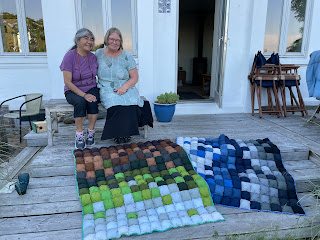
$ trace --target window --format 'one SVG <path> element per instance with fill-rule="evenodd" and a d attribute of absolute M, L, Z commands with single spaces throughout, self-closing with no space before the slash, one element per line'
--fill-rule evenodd
<path fill-rule="evenodd" d="M 270 53 L 273 52 L 279 52 L 280 55 L 285 56 L 305 56 L 307 43 L 309 37 L 308 33 L 309 27 L 311 5 L 313 1 L 307 0 L 268 0 L 267 16 L 264 43 L 264 52 Z"/>
<path fill-rule="evenodd" d="M 124 49 L 130 52 L 135 56 L 137 55 L 136 24 L 136 0 L 81 0 L 79 1 L 75 1 L 78 15 L 77 19 L 78 21 L 78 29 L 85 27 L 92 31 L 96 38 L 94 50 L 100 48 L 104 41 L 104 36 L 108 29 L 112 27 L 116 27 L 121 31 L 123 39 L 123 45 Z"/>
<path fill-rule="evenodd" d="M 29 55 L 44 55 L 46 51 L 45 37 L 44 32 L 43 17 L 42 13 L 41 0 L 0 0 L 0 28 L 1 32 L 0 45 L 0 51 L 1 55 L 20 55 L 24 56 Z"/>

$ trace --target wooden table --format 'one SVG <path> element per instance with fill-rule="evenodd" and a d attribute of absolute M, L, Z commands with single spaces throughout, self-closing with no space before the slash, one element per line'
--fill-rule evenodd
<path fill-rule="evenodd" d="M 205 83 L 208 82 L 209 82 L 209 96 L 210 94 L 211 77 L 211 74 L 202 74 L 202 94 L 204 97 L 205 93 Z"/>

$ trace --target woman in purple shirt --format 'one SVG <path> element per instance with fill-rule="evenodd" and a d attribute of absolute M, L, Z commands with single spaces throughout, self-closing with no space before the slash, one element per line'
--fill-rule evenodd
<path fill-rule="evenodd" d="M 94 45 L 94 36 L 92 32 L 85 28 L 78 30 L 74 39 L 75 45 L 66 53 L 60 66 L 61 71 L 63 71 L 63 74 L 65 86 L 64 88 L 66 100 L 74 106 L 74 115 L 76 127 L 75 144 L 76 148 L 81 149 L 94 144 L 94 129 L 98 114 L 98 103 L 100 100 L 99 93 L 99 89 L 97 88 L 96 77 L 98 65 L 95 55 L 90 52 Z M 82 128 L 86 115 L 89 122 L 89 127 L 86 132 L 86 138 L 84 135 Z"/>

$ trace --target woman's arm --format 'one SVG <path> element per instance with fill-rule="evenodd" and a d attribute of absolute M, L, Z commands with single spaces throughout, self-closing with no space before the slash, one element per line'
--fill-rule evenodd
<path fill-rule="evenodd" d="M 129 80 L 120 87 L 114 90 L 114 92 L 117 92 L 118 94 L 123 95 L 125 92 L 126 94 L 127 89 L 131 88 L 131 87 L 135 86 L 135 85 L 138 81 L 138 73 L 137 68 L 132 68 L 134 69 L 129 70 L 129 76 L 130 76 Z"/>
<path fill-rule="evenodd" d="M 73 92 L 80 96 L 84 97 L 88 102 L 93 102 L 97 101 L 96 97 L 94 95 L 90 94 L 88 94 L 82 91 L 76 86 L 72 83 L 72 73 L 68 71 L 64 70 L 63 71 L 64 82 L 66 86 L 67 87 Z"/>

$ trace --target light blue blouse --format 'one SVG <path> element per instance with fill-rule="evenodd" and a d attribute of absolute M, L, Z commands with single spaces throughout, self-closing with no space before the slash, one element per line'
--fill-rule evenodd
<path fill-rule="evenodd" d="M 143 101 L 140 96 L 138 90 L 135 86 L 128 89 L 126 93 L 122 95 L 114 92 L 114 90 L 120 87 L 129 80 L 130 76 L 128 71 L 135 68 L 136 64 L 134 59 L 130 53 L 124 50 L 118 57 L 109 57 L 104 54 L 102 48 L 96 51 L 96 55 L 98 64 L 98 70 L 97 74 L 98 78 L 98 83 L 97 85 L 100 90 L 100 97 L 102 105 L 107 109 L 113 106 L 121 105 L 125 106 L 132 105 L 137 105 L 142 108 L 143 104 Z"/>

